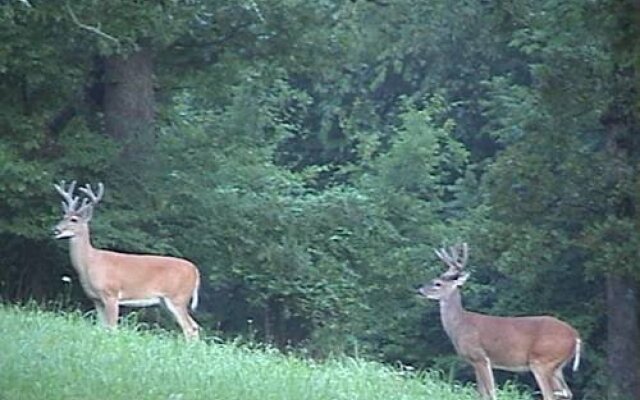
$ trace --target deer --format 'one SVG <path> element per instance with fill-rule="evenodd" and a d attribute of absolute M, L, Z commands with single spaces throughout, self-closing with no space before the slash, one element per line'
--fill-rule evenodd
<path fill-rule="evenodd" d="M 472 366 L 475 373 L 477 389 L 483 399 L 496 400 L 496 396 L 493 369 L 521 372 L 529 371 L 533 374 L 542 394 L 543 400 L 570 399 L 574 397 L 563 376 L 563 369 L 573 357 L 573 371 L 577 370 L 580 362 L 581 340 L 577 331 L 569 324 L 551 316 L 535 316 L 505 317 L 488 315 L 464 310 L 462 303 L 460 289 L 470 276 L 469 272 L 464 271 L 468 258 L 468 245 L 464 243 L 450 247 L 449 251 L 443 248 L 435 250 L 436 255 L 448 267 L 447 271 L 418 289 L 419 294 L 425 298 L 439 302 L 441 323 L 457 354 Z"/>
<path fill-rule="evenodd" d="M 180 258 L 155 255 L 122 253 L 93 247 L 91 241 L 89 223 L 91 221 L 94 209 L 104 196 L 104 184 L 98 183 L 96 193 L 89 184 L 79 188 L 84 196 L 81 202 L 80 196 L 75 195 L 76 180 L 67 185 L 64 180 L 53 186 L 62 197 L 63 217 L 53 229 L 54 239 L 68 239 L 71 264 L 77 273 L 84 292 L 93 303 L 99 320 L 108 328 L 116 328 L 120 306 L 139 307 L 162 305 L 172 314 L 187 340 L 198 338 L 199 326 L 189 314 L 188 307 L 193 311 L 197 307 L 200 276 L 197 267 L 191 262 Z"/>

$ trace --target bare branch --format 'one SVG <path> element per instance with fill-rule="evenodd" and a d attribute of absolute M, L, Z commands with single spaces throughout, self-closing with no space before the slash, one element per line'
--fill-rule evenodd
<path fill-rule="evenodd" d="M 256 14 L 258 18 L 262 23 L 266 23 L 266 21 L 259 7 L 255 0 L 248 0 L 248 2 L 250 6 Z"/>
<path fill-rule="evenodd" d="M 75 24 L 79 27 L 111 41 L 115 43 L 118 46 L 120 46 L 120 41 L 115 37 L 104 32 L 99 27 L 90 26 L 80 22 L 76 15 L 68 4 L 66 4 L 66 8 L 72 19 Z"/>

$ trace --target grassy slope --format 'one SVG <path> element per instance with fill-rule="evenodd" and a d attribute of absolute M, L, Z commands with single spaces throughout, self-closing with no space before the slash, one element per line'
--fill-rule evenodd
<path fill-rule="evenodd" d="M 199 399 L 268 400 L 298 400 L 343 399 L 347 400 L 432 399 L 477 399 L 470 388 L 454 387 L 425 374 L 408 376 L 401 371 L 370 362 L 346 359 L 318 363 L 280 354 L 270 350 L 253 350 L 230 344 L 185 343 L 182 339 L 159 334 L 143 333 L 124 328 L 110 333 L 73 314 L 65 315 L 0 306 L 0 400 L 61 399 L 69 400 L 80 399 L 157 399 L 176 400 Z M 500 398 L 518 400 L 526 398 L 502 391 Z"/>

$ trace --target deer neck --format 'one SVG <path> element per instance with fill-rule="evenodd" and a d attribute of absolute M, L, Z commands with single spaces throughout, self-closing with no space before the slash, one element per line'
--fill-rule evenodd
<path fill-rule="evenodd" d="M 440 299 L 440 314 L 443 327 L 448 336 L 455 342 L 455 338 L 463 322 L 465 310 L 462 305 L 461 295 L 459 290 L 454 290 L 449 296 Z"/>
<path fill-rule="evenodd" d="M 86 229 L 83 229 L 70 239 L 69 249 L 70 253 L 71 262 L 73 266 L 79 274 L 81 279 L 85 277 L 91 256 L 95 250 L 91 243 L 89 229 L 87 225 Z"/>

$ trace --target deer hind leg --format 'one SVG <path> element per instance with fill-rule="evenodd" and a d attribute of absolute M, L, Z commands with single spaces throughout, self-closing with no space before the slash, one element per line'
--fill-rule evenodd
<path fill-rule="evenodd" d="M 187 338 L 193 338 L 197 339 L 199 335 L 200 326 L 197 323 L 191 316 L 188 311 L 187 307 L 185 306 L 184 310 L 184 314 L 187 321 L 190 327 L 190 336 Z"/>
<path fill-rule="evenodd" d="M 569 400 L 573 398 L 573 395 L 566 382 L 563 375 L 563 366 L 559 366 L 554 372 L 553 379 L 553 386 L 554 394 L 557 399 L 567 399 Z"/>
<path fill-rule="evenodd" d="M 197 339 L 198 337 L 199 326 L 191 317 L 188 312 L 186 302 L 177 302 L 166 297 L 162 299 L 164 304 L 174 317 L 180 326 L 186 339 Z"/>
<path fill-rule="evenodd" d="M 471 362 L 474 368 L 478 390 L 482 398 L 486 400 L 496 400 L 495 386 L 493 373 L 491 363 L 488 357 L 484 357 L 483 359 Z"/>
<path fill-rule="evenodd" d="M 532 372 L 541 391 L 543 396 L 543 400 L 555 400 L 554 387 L 555 380 L 554 375 L 554 368 L 550 368 L 548 365 L 533 363 L 530 367 Z"/>

